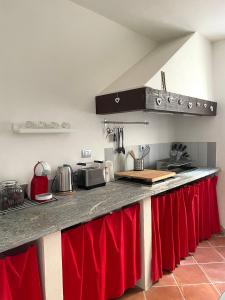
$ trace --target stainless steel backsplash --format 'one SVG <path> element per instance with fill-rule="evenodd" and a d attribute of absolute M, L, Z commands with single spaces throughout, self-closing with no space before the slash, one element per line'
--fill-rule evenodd
<path fill-rule="evenodd" d="M 201 167 L 216 167 L 216 142 L 181 142 L 187 146 L 187 151 L 190 155 L 193 162 L 193 165 Z M 136 156 L 139 157 L 141 154 L 141 145 L 131 145 L 125 147 L 126 153 L 125 155 L 116 153 L 113 148 L 105 148 L 105 160 L 113 161 L 114 165 L 114 171 L 130 170 L 134 169 L 133 168 L 133 159 L 128 153 L 128 151 L 133 150 Z M 157 143 L 155 144 L 149 144 L 151 149 L 149 155 L 144 159 L 145 163 L 145 168 L 151 168 L 156 169 L 156 161 L 162 159 L 168 158 L 170 155 L 171 143 Z M 177 143 L 180 143 L 178 140 Z"/>

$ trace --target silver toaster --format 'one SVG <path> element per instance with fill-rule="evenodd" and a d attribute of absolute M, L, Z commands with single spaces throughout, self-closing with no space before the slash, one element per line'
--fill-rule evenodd
<path fill-rule="evenodd" d="M 86 168 L 84 168 L 78 169 L 77 174 L 77 183 L 78 187 L 84 188 L 86 189 L 90 189 L 102 186 L 104 186 L 106 183 L 104 179 L 103 170 L 102 168 L 88 167 Z"/>

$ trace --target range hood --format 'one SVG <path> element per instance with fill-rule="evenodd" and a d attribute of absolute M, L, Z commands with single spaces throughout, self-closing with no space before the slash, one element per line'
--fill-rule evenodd
<path fill-rule="evenodd" d="M 192 34 L 187 36 L 173 40 L 157 47 L 145 57 L 115 81 L 99 95 L 96 98 L 96 114 L 109 114 L 123 112 L 138 111 L 138 110 L 184 114 L 212 116 L 216 115 L 217 106 L 216 102 L 195 98 L 195 94 L 202 96 L 196 84 L 192 84 L 195 89 L 189 88 L 189 82 L 193 83 L 195 72 L 193 67 L 193 74 L 184 68 L 189 66 L 182 63 L 186 58 L 187 54 L 192 53 L 199 38 L 197 34 Z M 168 92 L 160 89 L 160 70 L 164 69 L 168 70 L 168 86 L 173 86 L 173 92 Z M 176 80 L 171 81 L 172 78 L 176 78 Z M 199 73 L 195 76 L 202 76 Z M 204 95 L 210 98 L 210 95 Z"/>
<path fill-rule="evenodd" d="M 164 112 L 180 114 L 200 115 L 205 116 L 215 116 L 217 108 L 217 103 L 215 102 L 182 95 L 161 90 L 153 89 L 149 87 L 142 87 L 134 89 L 96 96 L 96 114 L 110 114 L 124 112 L 128 112 L 142 110 L 147 111 Z"/>

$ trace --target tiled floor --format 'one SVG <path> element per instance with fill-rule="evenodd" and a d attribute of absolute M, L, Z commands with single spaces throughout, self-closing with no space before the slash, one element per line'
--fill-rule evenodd
<path fill-rule="evenodd" d="M 165 274 L 161 280 L 155 284 L 146 292 L 142 291 L 138 288 L 130 289 L 119 299 L 134 300 L 200 300 L 204 299 L 211 300 L 218 300 L 225 290 L 225 236 L 213 236 L 209 241 L 205 241 L 200 243 L 195 253 L 190 254 L 190 256 L 184 260 L 182 260 L 180 265 L 175 270 L 173 273 Z"/>

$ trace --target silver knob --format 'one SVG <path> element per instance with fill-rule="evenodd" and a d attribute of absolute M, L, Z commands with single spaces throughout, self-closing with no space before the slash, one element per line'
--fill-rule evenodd
<path fill-rule="evenodd" d="M 196 102 L 196 106 L 199 107 L 201 106 L 201 103 L 200 102 Z"/>
<path fill-rule="evenodd" d="M 214 108 L 212 104 L 210 107 L 210 111 L 213 112 L 214 110 Z"/>
<path fill-rule="evenodd" d="M 117 104 L 120 102 L 120 98 L 118 97 L 117 98 L 116 96 L 115 101 Z"/>
<path fill-rule="evenodd" d="M 207 108 L 208 104 L 207 106 L 207 103 L 204 103 L 204 108 Z"/>
<path fill-rule="evenodd" d="M 156 103 L 159 107 L 161 105 L 162 101 L 162 99 L 161 98 L 157 98 L 156 101 Z"/>
<path fill-rule="evenodd" d="M 182 105 L 183 102 L 182 99 L 179 99 L 178 102 L 179 105 Z"/>
<path fill-rule="evenodd" d="M 193 103 L 191 102 L 188 103 L 188 108 L 191 109 L 192 109 L 193 105 Z"/>

